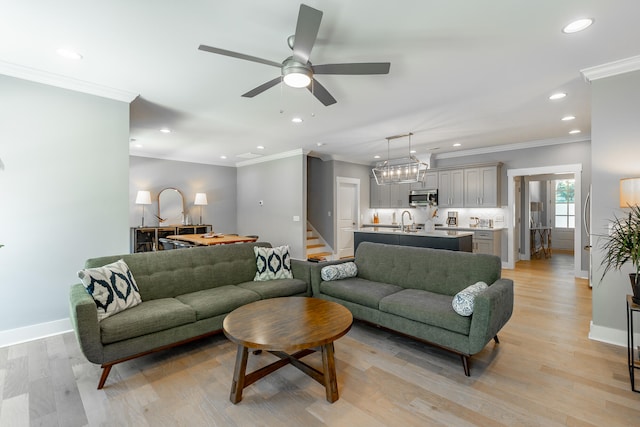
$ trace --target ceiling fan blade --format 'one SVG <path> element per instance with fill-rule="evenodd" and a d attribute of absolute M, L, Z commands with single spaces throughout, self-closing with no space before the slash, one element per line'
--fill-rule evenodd
<path fill-rule="evenodd" d="M 253 97 L 263 92 L 280 83 L 282 77 L 280 76 L 276 78 L 263 84 L 253 89 L 242 95 L 242 97 L 252 98 Z"/>
<path fill-rule="evenodd" d="M 299 12 L 295 35 L 293 46 L 293 58 L 300 63 L 305 64 L 309 61 L 311 51 L 316 40 L 323 12 L 305 5 L 301 3 Z"/>
<path fill-rule="evenodd" d="M 213 47 L 205 45 L 200 45 L 197 49 L 208 52 L 222 55 L 232 57 L 239 59 L 246 60 L 276 67 L 281 68 L 282 64 L 277 62 L 252 56 L 231 51 Z"/>
<path fill-rule="evenodd" d="M 328 92 L 326 88 L 319 83 L 316 79 L 313 79 L 311 84 L 307 88 L 316 98 L 326 106 L 334 104 L 338 101 Z"/>
<path fill-rule="evenodd" d="M 317 65 L 312 67 L 314 74 L 318 74 L 355 75 L 362 75 L 385 74 L 389 74 L 390 63 L 387 62 L 383 63 L 355 63 L 329 64 Z"/>

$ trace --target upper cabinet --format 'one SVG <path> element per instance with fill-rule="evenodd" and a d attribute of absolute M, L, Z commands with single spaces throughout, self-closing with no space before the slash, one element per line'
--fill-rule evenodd
<path fill-rule="evenodd" d="M 464 174 L 462 169 L 457 169 L 453 170 L 443 170 L 438 172 L 438 207 L 463 207 L 464 198 L 463 194 L 464 188 L 463 184 L 464 180 Z"/>
<path fill-rule="evenodd" d="M 464 169 L 464 207 L 498 207 L 499 203 L 499 167 L 498 169 L 498 165 Z"/>

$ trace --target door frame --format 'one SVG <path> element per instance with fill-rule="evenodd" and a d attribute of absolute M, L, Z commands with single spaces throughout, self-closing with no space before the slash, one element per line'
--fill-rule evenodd
<path fill-rule="evenodd" d="M 507 253 L 508 257 L 505 267 L 511 269 L 515 268 L 514 252 L 515 220 L 515 176 L 522 176 L 539 175 L 561 173 L 573 173 L 575 180 L 575 197 L 577 204 L 581 206 L 582 200 L 582 164 L 568 164 L 564 165 L 560 165 L 514 169 L 507 169 L 508 193 L 508 211 L 510 215 L 510 220 L 508 226 L 508 249 Z M 574 273 L 575 277 L 585 277 L 585 273 L 581 269 L 582 228 L 582 218 L 576 214 L 575 229 L 581 232 L 574 232 Z"/>
<path fill-rule="evenodd" d="M 334 211 L 334 231 L 335 253 L 337 256 L 338 251 L 341 246 L 340 235 L 338 227 L 338 217 L 337 213 L 340 212 L 341 205 L 340 204 L 341 199 L 338 194 L 341 184 L 355 185 L 355 199 L 353 202 L 355 206 L 355 223 L 354 229 L 360 229 L 360 187 L 361 183 L 359 178 L 353 178 L 336 176 L 336 181 Z"/>

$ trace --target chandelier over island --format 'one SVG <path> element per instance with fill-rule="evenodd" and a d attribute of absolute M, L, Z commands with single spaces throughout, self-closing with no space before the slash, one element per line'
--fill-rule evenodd
<path fill-rule="evenodd" d="M 378 162 L 372 171 L 378 185 L 413 183 L 423 181 L 426 170 L 430 167 L 427 163 L 421 161 L 414 156 L 411 151 L 411 137 L 413 133 L 406 134 L 391 136 L 386 138 L 387 142 L 388 150 L 387 160 L 383 162 Z M 389 158 L 389 147 L 391 139 L 408 138 L 409 144 L 409 150 L 408 157 L 392 159 Z"/>

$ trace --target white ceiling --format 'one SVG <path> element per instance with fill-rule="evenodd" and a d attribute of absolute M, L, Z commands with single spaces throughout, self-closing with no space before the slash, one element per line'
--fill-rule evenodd
<path fill-rule="evenodd" d="M 199 51 L 197 46 L 205 44 L 279 62 L 291 55 L 285 39 L 295 32 L 299 3 L 285 0 L 183 1 L 155 0 L 121 0 L 99 1 L 75 0 L 1 0 L 0 15 L 0 74 L 10 68 L 73 79 L 86 83 L 140 95 L 131 105 L 131 154 L 161 158 L 232 166 L 245 159 L 236 156 L 249 152 L 271 155 L 299 148 L 357 163 L 371 163 L 375 153 L 387 157 L 386 137 L 413 131 L 412 144 L 420 155 L 430 152 L 437 154 L 508 144 L 563 142 L 590 138 L 590 89 L 579 70 L 638 55 L 640 0 L 410 0 L 393 2 L 386 0 L 306 0 L 306 4 L 325 12 L 310 60 L 315 64 L 350 62 L 391 62 L 389 75 L 359 76 L 316 76 L 338 103 L 326 108 L 306 90 L 276 86 L 250 100 L 239 95 L 279 75 L 278 68 Z M 561 33 L 562 26 L 579 17 L 595 17 L 595 24 L 584 32 L 568 35 Z M 81 61 L 66 60 L 55 53 L 59 47 L 71 47 L 84 55 Z M 408 153 L 407 139 L 392 141 L 392 158 Z M 547 97 L 558 90 L 569 95 L 562 101 L 549 101 Z M 572 122 L 561 122 L 563 115 L 577 116 Z M 303 124 L 290 123 L 293 116 L 303 117 Z M 569 136 L 570 129 L 581 129 L 581 135 Z M 159 133 L 162 127 L 171 128 L 172 134 Z"/>

